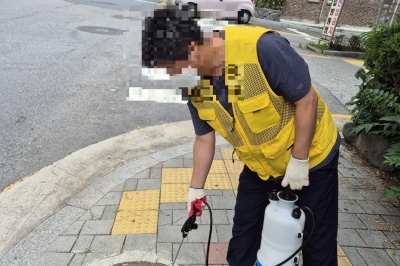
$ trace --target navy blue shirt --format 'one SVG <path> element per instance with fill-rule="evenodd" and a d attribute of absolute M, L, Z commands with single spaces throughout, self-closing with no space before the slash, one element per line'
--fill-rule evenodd
<path fill-rule="evenodd" d="M 265 33 L 259 39 L 257 43 L 257 54 L 260 65 L 267 80 L 271 88 L 276 94 L 285 98 L 292 102 L 296 102 L 305 96 L 311 88 L 311 79 L 307 63 L 304 60 L 290 45 L 289 41 L 282 36 L 272 33 Z M 223 74 L 222 76 L 213 78 L 212 83 L 217 99 L 226 110 L 233 116 L 232 105 L 227 100 L 227 88 L 225 84 L 225 78 Z M 200 119 L 197 110 L 189 100 L 188 105 L 191 115 L 196 135 L 204 135 L 209 133 L 214 130 L 208 123 Z M 321 167 L 330 161 L 334 156 L 338 150 L 341 142 L 340 136 L 338 136 L 335 146 L 330 155 L 317 168 Z"/>

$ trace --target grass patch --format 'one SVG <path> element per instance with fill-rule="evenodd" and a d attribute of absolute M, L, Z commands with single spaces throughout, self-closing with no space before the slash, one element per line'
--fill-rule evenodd
<path fill-rule="evenodd" d="M 326 50 L 328 49 L 328 45 L 325 43 L 320 43 L 320 44 L 312 42 L 309 42 L 308 45 L 309 45 L 320 50 Z"/>

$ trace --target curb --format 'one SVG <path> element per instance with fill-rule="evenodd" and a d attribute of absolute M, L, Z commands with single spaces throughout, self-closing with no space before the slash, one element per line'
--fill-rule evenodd
<path fill-rule="evenodd" d="M 341 51 L 325 50 L 321 50 L 312 46 L 307 44 L 306 46 L 307 48 L 308 49 L 320 54 L 323 54 L 328 56 L 345 57 L 360 59 L 365 53 L 363 52 L 345 51 Z"/>

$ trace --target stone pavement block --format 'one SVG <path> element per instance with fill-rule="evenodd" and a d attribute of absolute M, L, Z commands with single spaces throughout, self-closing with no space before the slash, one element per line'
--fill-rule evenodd
<path fill-rule="evenodd" d="M 229 242 L 232 236 L 232 226 L 230 225 L 215 225 L 216 229 L 218 238 L 218 242 Z"/>
<path fill-rule="evenodd" d="M 339 161 L 340 167 L 350 169 L 354 169 L 355 167 L 344 158 L 343 157 L 339 157 Z"/>
<path fill-rule="evenodd" d="M 359 189 L 350 188 L 346 188 L 340 187 L 339 190 L 339 195 L 340 195 L 342 199 L 349 200 L 365 200 L 363 196 L 359 193 Z"/>
<path fill-rule="evenodd" d="M 172 223 L 173 225 L 177 225 L 181 226 L 185 223 L 186 219 L 187 221 L 188 215 L 186 208 L 185 210 L 172 210 Z M 199 217 L 196 217 L 196 221 L 198 224 Z"/>
<path fill-rule="evenodd" d="M 226 210 L 228 218 L 229 223 L 233 225 L 234 210 Z"/>
<path fill-rule="evenodd" d="M 150 169 L 145 169 L 147 170 L 144 170 L 136 174 L 131 178 L 135 179 L 145 179 L 150 177 Z"/>
<path fill-rule="evenodd" d="M 173 216 L 172 214 L 172 210 L 161 210 L 159 211 L 158 222 L 158 226 L 172 225 L 172 220 Z"/>
<path fill-rule="evenodd" d="M 70 236 L 59 236 L 44 250 L 48 252 L 65 253 L 69 253 L 74 245 L 76 240 L 78 236 L 68 235 Z"/>
<path fill-rule="evenodd" d="M 71 251 L 73 253 L 82 253 L 90 249 L 90 247 L 94 238 L 94 236 L 90 236 L 82 235 L 80 236 L 79 236 L 74 246 Z"/>
<path fill-rule="evenodd" d="M 181 230 L 182 226 L 159 226 L 158 229 L 158 237 L 157 241 L 160 243 L 169 243 L 173 242 L 177 243 L 182 241 L 182 235 Z M 189 236 L 191 233 L 190 231 Z"/>
<path fill-rule="evenodd" d="M 351 262 L 352 266 L 365 266 L 366 264 L 364 260 L 360 255 L 356 249 L 357 248 L 351 247 L 342 247 L 343 250 L 350 262 Z"/>
<path fill-rule="evenodd" d="M 363 189 L 368 190 L 378 191 L 382 191 L 383 192 L 381 187 L 380 184 L 376 184 L 376 183 L 373 178 L 375 177 L 369 177 L 367 178 L 358 178 L 358 180 L 361 184 Z"/>
<path fill-rule="evenodd" d="M 48 252 L 44 252 L 32 263 L 28 265 L 31 266 L 54 266 L 56 261 L 56 266 L 68 266 L 69 263 L 74 255 L 75 254 L 69 253 L 62 253 Z"/>
<path fill-rule="evenodd" d="M 381 215 L 382 218 L 388 223 L 392 226 L 395 231 L 400 231 L 400 216 L 385 215 Z"/>
<path fill-rule="evenodd" d="M 357 177 L 355 178 L 363 177 L 361 173 L 356 169 L 352 169 L 346 168 L 338 167 L 338 169 L 340 173 L 344 177 L 348 177 L 346 178 L 353 177 Z"/>
<path fill-rule="evenodd" d="M 156 245 L 157 235 L 155 234 L 140 234 L 138 235 L 127 235 L 126 238 L 124 246 L 124 252 L 127 251 L 136 251 L 151 252 L 155 252 L 156 250 Z"/>
<path fill-rule="evenodd" d="M 236 199 L 235 196 L 211 196 L 211 207 L 213 210 L 222 209 L 234 209 L 235 203 L 236 203 Z"/>
<path fill-rule="evenodd" d="M 184 154 L 183 157 L 185 159 L 193 159 L 193 154 L 191 151 L 190 153 Z M 217 151 L 217 148 L 216 149 Z"/>
<path fill-rule="evenodd" d="M 126 191 L 136 191 L 138 180 L 139 179 L 134 178 L 130 178 L 125 181 L 125 185 L 123 190 Z"/>
<path fill-rule="evenodd" d="M 343 229 L 365 229 L 366 227 L 357 216 L 356 214 L 348 213 L 339 213 L 339 227 Z"/>
<path fill-rule="evenodd" d="M 390 249 L 386 250 L 386 252 L 390 258 L 394 261 L 396 265 L 400 265 L 400 252 L 399 250 L 395 250 Z"/>
<path fill-rule="evenodd" d="M 213 225 L 226 224 L 230 224 L 228 218 L 227 211 L 225 210 L 212 210 Z M 210 224 L 210 215 L 208 211 L 209 210 L 205 210 L 200 218 L 200 223 L 198 224 L 204 224 L 202 225 L 209 224 Z"/>
<path fill-rule="evenodd" d="M 359 214 L 357 215 L 366 226 L 367 229 L 374 230 L 387 230 L 381 226 L 386 224 L 385 223 L 383 219 L 378 215 L 370 214 Z"/>
<path fill-rule="evenodd" d="M 223 196 L 234 196 L 234 194 L 232 190 L 222 190 Z"/>
<path fill-rule="evenodd" d="M 103 198 L 98 201 L 95 205 L 115 205 L 119 204 L 121 198 L 122 192 L 120 191 L 113 191 L 115 192 L 110 192 L 106 194 Z"/>
<path fill-rule="evenodd" d="M 149 168 L 151 172 L 152 167 L 153 168 L 162 168 L 162 162 L 161 162 L 157 164 L 152 166 Z"/>
<path fill-rule="evenodd" d="M 340 212 L 349 213 L 365 213 L 365 212 L 355 200 L 339 200 L 339 208 Z"/>
<path fill-rule="evenodd" d="M 150 179 L 161 179 L 162 175 L 162 169 L 160 168 L 153 168 L 153 166 L 150 170 Z"/>
<path fill-rule="evenodd" d="M 399 232 L 393 233 L 394 232 L 384 231 L 383 232 L 387 237 L 392 244 L 398 249 L 400 249 L 400 236 Z"/>
<path fill-rule="evenodd" d="M 371 201 L 364 201 L 358 200 L 357 202 L 363 209 L 366 213 L 371 214 L 389 214 L 389 213 L 380 203 Z"/>
<path fill-rule="evenodd" d="M 356 230 L 358 233 L 362 238 L 368 245 L 368 247 L 373 248 L 393 248 L 394 246 L 388 240 L 387 236 L 384 235 L 381 231 L 365 230 Z"/>
<path fill-rule="evenodd" d="M 157 258 L 160 258 L 165 259 L 171 261 L 173 261 L 172 254 L 172 243 L 157 243 L 156 252 Z M 186 242 L 184 242 L 183 245 L 188 243 Z"/>
<path fill-rule="evenodd" d="M 163 162 L 163 168 L 176 168 L 183 167 L 183 158 L 173 158 L 175 159 L 170 159 L 166 161 Z"/>
<path fill-rule="evenodd" d="M 188 237 L 188 242 L 195 243 L 193 242 L 206 243 L 208 242 L 210 227 L 209 225 L 200 225 L 199 224 L 198 229 L 190 231 L 189 233 L 187 239 Z M 213 225 L 212 230 L 211 242 L 218 242 L 217 232 L 216 230 L 216 226 L 214 226 Z"/>
<path fill-rule="evenodd" d="M 339 181 L 340 187 L 347 188 L 362 188 L 362 184 L 359 182 L 357 178 L 351 178 L 339 177 Z"/>
<path fill-rule="evenodd" d="M 94 252 L 90 253 L 87 253 L 84 260 L 83 265 L 86 265 L 91 263 L 95 261 L 105 259 L 113 255 L 119 255 L 119 253 L 109 254 L 111 253 L 105 252 Z"/>
<path fill-rule="evenodd" d="M 139 191 L 142 190 L 159 190 L 160 188 L 160 180 L 158 179 L 138 179 L 137 188 L 135 188 Z"/>
<path fill-rule="evenodd" d="M 95 253 L 110 253 L 108 254 L 120 253 L 125 240 L 125 236 L 124 235 L 120 235 L 114 236 L 109 235 L 105 236 L 95 236 L 92 243 L 90 247 L 90 250 Z"/>
<path fill-rule="evenodd" d="M 125 182 L 122 182 L 116 186 L 112 189 L 111 190 L 111 191 L 120 192 L 118 191 L 123 191 L 124 189 Z"/>
<path fill-rule="evenodd" d="M 383 202 L 391 200 L 382 196 L 383 192 L 381 191 L 366 189 L 360 189 L 359 193 L 367 200 Z"/>
<path fill-rule="evenodd" d="M 185 159 L 184 157 L 183 166 L 183 167 L 188 168 L 193 168 L 193 159 Z"/>
<path fill-rule="evenodd" d="M 226 257 L 229 243 L 212 243 L 210 244 L 209 253 L 209 260 L 208 258 L 209 265 L 226 265 L 229 263 L 226 261 Z M 207 249 L 207 244 L 204 244 L 204 251 L 206 255 Z"/>
<path fill-rule="evenodd" d="M 379 265 L 386 266 L 394 266 L 396 265 L 386 252 L 382 249 L 361 248 L 357 248 L 357 250 L 368 266 L 375 266 Z"/>
<path fill-rule="evenodd" d="M 67 265 L 70 266 L 82 266 L 83 263 L 86 255 L 84 254 L 75 254 L 73 258 L 69 264 Z"/>
<path fill-rule="evenodd" d="M 179 254 L 176 261 L 176 264 L 183 265 L 188 264 L 192 265 L 193 264 L 205 265 L 205 255 L 202 243 L 186 243 L 184 242 L 181 247 Z M 177 252 L 179 247 L 179 244 L 173 244 L 173 258 L 175 258 Z"/>
<path fill-rule="evenodd" d="M 73 224 L 68 227 L 65 231 L 60 234 L 62 235 L 78 235 L 81 230 L 85 222 L 86 221 L 75 221 Z"/>
<path fill-rule="evenodd" d="M 119 211 L 119 205 L 108 205 L 104 207 L 106 208 L 105 209 L 101 218 L 101 220 L 114 220 L 118 211 Z"/>
<path fill-rule="evenodd" d="M 109 235 L 114 222 L 114 220 L 88 220 L 90 221 L 86 221 L 86 222 L 82 229 L 80 233 L 82 235 L 100 235 L 104 234 L 105 235 Z"/>
<path fill-rule="evenodd" d="M 185 203 L 161 203 L 160 206 L 160 210 L 166 210 L 183 209 L 187 209 L 187 204 Z"/>
<path fill-rule="evenodd" d="M 354 229 L 338 229 L 338 235 L 337 240 L 338 238 L 339 245 L 344 246 L 365 247 L 367 246 L 367 245 Z"/>
<path fill-rule="evenodd" d="M 223 157 L 221 151 L 218 149 L 216 149 L 214 155 L 213 159 L 216 160 L 223 160 Z"/>
<path fill-rule="evenodd" d="M 78 219 L 83 221 L 86 220 L 96 220 L 100 219 L 103 213 L 105 206 L 93 206 L 82 216 Z"/>
<path fill-rule="evenodd" d="M 387 210 L 389 214 L 394 215 L 399 215 L 400 217 L 400 211 L 399 209 L 394 207 L 390 202 L 382 202 L 381 205 Z"/>
<path fill-rule="evenodd" d="M 205 194 L 207 197 L 212 196 L 221 196 L 223 195 L 222 190 L 205 190 Z M 208 201 L 210 200 L 208 199 L 207 199 Z"/>

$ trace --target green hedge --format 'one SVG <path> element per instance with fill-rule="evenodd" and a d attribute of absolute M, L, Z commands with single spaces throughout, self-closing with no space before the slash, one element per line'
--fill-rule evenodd
<path fill-rule="evenodd" d="M 286 1 L 287 0 L 255 0 L 255 3 L 256 7 L 263 8 L 265 8 L 277 10 L 281 10 L 284 8 Z"/>

